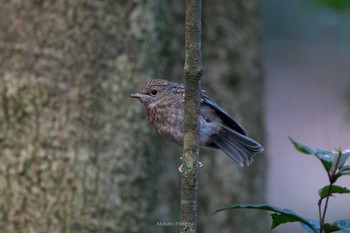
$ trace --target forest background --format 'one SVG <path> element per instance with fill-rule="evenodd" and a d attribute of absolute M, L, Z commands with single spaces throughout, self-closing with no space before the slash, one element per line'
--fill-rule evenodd
<path fill-rule="evenodd" d="M 2 4 L 0 11 L 0 192 L 0 231 L 6 232 L 177 232 L 177 228 L 159 227 L 156 222 L 177 222 L 179 212 L 180 176 L 177 170 L 181 149 L 159 137 L 146 121 L 143 107 L 128 96 L 146 80 L 155 77 L 178 81 L 183 80 L 184 42 L 184 2 L 152 0 L 146 1 L 48 1 L 10 1 Z M 210 218 L 210 212 L 222 206 L 235 203 L 267 203 L 293 209 L 310 217 L 316 215 L 316 191 L 324 182 L 321 168 L 311 159 L 297 156 L 288 140 L 288 135 L 311 146 L 332 150 L 339 146 L 349 148 L 349 70 L 350 52 L 348 27 L 350 20 L 348 11 L 337 11 L 300 0 L 277 1 L 273 0 L 207 1 L 203 2 L 203 52 L 204 72 L 202 86 L 213 99 L 242 123 L 252 137 L 263 142 L 267 152 L 258 156 L 252 167 L 241 169 L 233 164 L 222 152 L 206 149 L 201 151 L 201 160 L 204 165 L 200 171 L 200 209 L 199 232 L 268 232 L 269 221 L 262 212 L 249 210 L 222 213 Z M 349 210 L 342 205 L 350 200 L 342 196 L 335 199 L 330 211 L 330 218 L 344 218 L 350 215 Z M 274 231 L 294 232 L 293 223 Z M 349 181 L 343 181 L 344 186 L 349 186 Z"/>

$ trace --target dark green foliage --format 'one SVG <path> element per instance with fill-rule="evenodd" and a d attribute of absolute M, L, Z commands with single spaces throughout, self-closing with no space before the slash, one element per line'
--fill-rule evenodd
<path fill-rule="evenodd" d="M 319 195 L 321 199 L 331 196 L 334 196 L 331 194 L 336 194 L 334 193 L 341 194 L 350 193 L 350 190 L 344 187 L 342 187 L 334 185 L 333 186 L 327 185 L 318 191 Z"/>
<path fill-rule="evenodd" d="M 304 153 L 305 154 L 312 154 L 314 153 L 312 149 L 309 147 L 303 144 L 299 143 L 298 143 L 295 141 L 290 137 L 290 139 L 295 148 L 300 152 Z"/>
<path fill-rule="evenodd" d="M 217 213 L 225 210 L 234 209 L 244 208 L 247 209 L 252 209 L 265 210 L 274 212 L 275 213 L 271 214 L 272 220 L 271 230 L 278 226 L 284 223 L 291 222 L 299 222 L 311 228 L 317 227 L 317 225 L 314 220 L 308 219 L 303 217 L 288 209 L 281 209 L 281 208 L 263 204 L 249 205 L 251 204 L 238 204 L 226 207 L 216 210 L 213 214 L 213 215 Z"/>
<path fill-rule="evenodd" d="M 265 210 L 274 212 L 271 215 L 272 221 L 271 230 L 282 224 L 292 222 L 299 222 L 306 231 L 312 233 L 325 233 L 339 231 L 350 232 L 350 219 L 346 220 L 339 220 L 332 223 L 325 223 L 325 218 L 327 210 L 329 199 L 334 194 L 346 194 L 350 193 L 349 189 L 345 187 L 341 187 L 334 184 L 340 176 L 350 174 L 350 165 L 343 166 L 350 155 L 349 150 L 343 151 L 339 148 L 334 151 L 336 152 L 327 151 L 319 149 L 313 150 L 306 145 L 297 142 L 290 138 L 291 141 L 294 146 L 299 152 L 309 155 L 313 155 L 321 161 L 329 179 L 329 185 L 325 186 L 318 191 L 320 198 L 318 201 L 319 217 L 318 221 L 306 218 L 299 215 L 293 211 L 288 209 L 284 209 L 264 204 L 237 204 L 221 208 L 215 211 L 213 215 L 219 212 L 226 210 L 242 208 L 249 209 Z"/>

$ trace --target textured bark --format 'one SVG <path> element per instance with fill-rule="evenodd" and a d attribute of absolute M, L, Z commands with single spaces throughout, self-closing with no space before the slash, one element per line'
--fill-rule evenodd
<path fill-rule="evenodd" d="M 185 114 L 184 119 L 184 146 L 182 158 L 182 172 L 181 195 L 181 221 L 184 226 L 181 232 L 197 232 L 198 189 L 198 171 L 199 149 L 199 137 L 200 91 L 200 80 L 202 72 L 201 41 L 201 0 L 186 0 L 185 39 L 185 63 L 184 67 L 185 79 L 185 97 L 184 110 Z"/>
<path fill-rule="evenodd" d="M 150 137 L 146 121 L 141 121 L 144 117 L 143 108 L 128 97 L 147 78 L 152 77 L 154 72 L 163 76 L 162 64 L 167 62 L 163 55 L 157 34 L 163 29 L 157 22 L 160 13 L 166 15 L 168 8 L 159 9 L 156 1 L 83 1 L 31 1 L 9 1 L 0 7 L 0 183 L 0 232 L 154 232 L 153 218 L 169 215 L 167 211 L 161 211 L 151 203 L 161 202 L 154 177 L 162 172 L 154 163 L 159 157 L 153 145 L 158 146 L 154 136 Z"/>

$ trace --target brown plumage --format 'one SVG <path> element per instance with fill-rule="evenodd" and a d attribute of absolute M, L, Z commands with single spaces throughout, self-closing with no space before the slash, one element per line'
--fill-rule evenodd
<path fill-rule="evenodd" d="M 228 114 L 202 92 L 201 97 L 202 99 L 200 109 L 200 144 L 204 146 L 220 149 L 224 151 L 230 158 L 241 166 L 250 165 L 253 161 L 254 155 L 263 151 L 263 147 L 257 142 L 247 137 L 244 129 Z M 183 144 L 184 99 L 184 85 L 160 79 L 154 79 L 144 83 L 138 92 L 131 95 L 131 97 L 139 99 L 144 105 L 147 111 L 147 117 L 154 127 L 162 136 L 179 145 Z"/>

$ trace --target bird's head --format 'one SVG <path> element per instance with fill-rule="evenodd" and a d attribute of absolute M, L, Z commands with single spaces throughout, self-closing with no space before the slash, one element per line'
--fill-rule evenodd
<path fill-rule="evenodd" d="M 142 85 L 138 92 L 131 94 L 130 97 L 139 99 L 140 102 L 144 104 L 147 109 L 151 108 L 157 105 L 157 103 L 164 98 L 167 94 L 170 86 L 173 83 L 166 80 L 158 79 L 152 79 L 154 80 L 147 81 Z"/>

